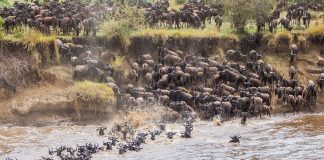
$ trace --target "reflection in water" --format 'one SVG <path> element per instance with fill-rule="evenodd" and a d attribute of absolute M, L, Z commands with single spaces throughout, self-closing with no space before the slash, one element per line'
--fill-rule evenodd
<path fill-rule="evenodd" d="M 269 119 L 257 119 L 249 120 L 247 125 L 240 125 L 238 120 L 227 122 L 221 126 L 215 125 L 215 122 L 205 122 L 199 121 L 195 123 L 192 139 L 181 139 L 179 133 L 173 141 L 168 139 L 163 136 L 157 137 L 156 141 L 147 140 L 147 143 L 143 145 L 143 149 L 139 152 L 128 152 L 124 155 L 119 155 L 116 149 L 112 151 L 105 151 L 94 155 L 93 159 L 159 159 L 163 160 L 168 159 L 306 159 L 322 159 L 324 154 L 324 148 L 322 142 L 324 138 L 324 115 L 299 115 L 279 116 Z M 35 159 L 39 158 L 43 155 L 47 155 L 48 148 L 54 148 L 63 145 L 75 146 L 77 144 L 84 144 L 88 142 L 96 142 L 100 144 L 108 138 L 97 136 L 96 126 L 92 125 L 82 126 L 77 126 L 69 124 L 57 126 L 35 127 L 0 127 L 0 160 L 10 156 L 19 159 Z M 241 135 L 241 144 L 236 144 L 229 143 L 229 135 L 237 134 Z M 180 133 L 183 128 L 180 124 L 169 124 L 166 130 L 172 130 Z"/>

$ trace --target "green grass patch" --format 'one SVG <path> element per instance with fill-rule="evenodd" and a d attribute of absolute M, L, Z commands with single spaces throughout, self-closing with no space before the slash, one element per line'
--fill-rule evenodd
<path fill-rule="evenodd" d="M 115 100 L 114 93 L 111 87 L 110 87 L 103 83 L 100 83 L 88 81 L 84 81 L 82 82 L 76 82 L 73 89 L 75 93 L 76 91 L 79 97 L 81 97 L 86 100 L 101 102 L 107 101 L 111 101 Z"/>
<path fill-rule="evenodd" d="M 116 101 L 112 88 L 103 83 L 100 83 L 88 81 L 84 81 L 82 82 L 76 82 L 72 88 L 71 90 L 72 96 L 74 100 L 74 103 L 76 115 L 75 119 L 77 120 L 92 119 L 99 119 L 104 118 L 106 117 L 108 112 L 112 112 Z"/>

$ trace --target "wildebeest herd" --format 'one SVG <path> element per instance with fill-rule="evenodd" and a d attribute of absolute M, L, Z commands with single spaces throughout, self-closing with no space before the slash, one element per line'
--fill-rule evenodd
<path fill-rule="evenodd" d="M 244 117 L 247 115 L 251 116 L 256 115 L 260 116 L 265 114 L 270 115 L 273 104 L 273 94 L 277 95 L 279 101 L 289 107 L 291 111 L 310 110 L 316 107 L 317 89 L 318 85 L 322 91 L 323 85 L 323 74 L 320 75 L 316 84 L 311 80 L 304 86 L 297 80 L 296 76 L 297 72 L 294 66 L 289 67 L 289 78 L 285 78 L 280 74 L 269 64 L 266 63 L 262 60 L 263 54 L 253 50 L 246 54 L 233 50 L 227 50 L 225 58 L 210 58 L 187 54 L 179 50 L 172 50 L 167 48 L 159 47 L 157 57 L 147 54 L 140 55 L 137 60 L 131 63 L 131 68 L 127 77 L 121 79 L 127 79 L 125 84 L 113 80 L 121 74 L 115 72 L 113 67 L 105 62 L 116 57 L 116 53 L 106 51 L 101 53 L 97 52 L 102 56 L 97 56 L 89 51 L 72 57 L 71 60 L 74 67 L 74 72 L 73 76 L 75 80 L 89 80 L 103 82 L 112 87 L 120 101 L 128 109 L 145 104 L 150 105 L 156 103 L 170 108 L 179 113 L 186 111 L 193 112 L 197 112 L 198 116 L 203 119 L 212 119 L 218 116 L 224 121 L 236 116 Z M 291 48 L 291 54 L 293 62 L 298 52 L 298 47 L 294 44 Z"/>
<path fill-rule="evenodd" d="M 301 24 L 301 19 L 304 25 L 307 29 L 309 27 L 312 17 L 309 11 L 311 10 L 315 11 L 320 12 L 324 9 L 324 7 L 322 3 L 311 2 L 309 1 L 302 1 L 297 3 L 293 3 L 288 6 L 287 7 L 287 12 L 285 17 L 280 17 L 281 12 L 283 11 L 282 8 L 285 8 L 287 4 L 283 1 L 279 2 L 276 8 L 272 13 L 270 17 L 265 17 L 262 19 L 257 19 L 256 22 L 258 30 L 259 31 L 263 29 L 264 31 L 266 22 L 268 22 L 270 32 L 273 32 L 273 30 L 277 29 L 277 25 L 280 24 L 287 30 L 291 31 L 295 25 L 300 26 Z"/>
<path fill-rule="evenodd" d="M 222 20 L 221 16 L 223 16 L 224 12 L 223 5 L 218 3 L 211 5 L 205 5 L 204 1 L 196 2 L 198 1 L 190 1 L 186 3 L 178 10 L 172 9 L 173 10 L 168 10 L 169 4 L 167 0 L 160 0 L 153 4 L 150 8 L 146 9 L 145 16 L 145 23 L 152 27 L 165 26 L 172 28 L 173 27 L 177 28 L 184 27 L 203 28 L 207 25 L 205 23 L 207 19 L 210 23 L 212 18 L 213 18 L 215 22 L 218 29 L 222 26 Z"/>
<path fill-rule="evenodd" d="M 96 4 L 87 5 L 78 0 L 65 1 L 61 3 L 56 1 L 50 1 L 40 4 L 37 0 L 32 3 L 23 3 L 16 1 L 12 7 L 6 7 L 0 9 L 0 15 L 4 20 L 3 27 L 7 33 L 12 32 L 14 29 L 23 25 L 33 28 L 37 29 L 46 34 L 50 34 L 52 32 L 62 33 L 64 35 L 72 33 L 78 35 L 83 31 L 85 36 L 91 34 L 95 36 L 98 29 L 98 24 L 103 21 L 106 17 L 112 10 L 108 5 L 96 3 Z"/>
<path fill-rule="evenodd" d="M 204 1 L 200 1 L 192 0 L 185 3 L 183 5 L 179 10 L 169 9 L 169 4 L 167 0 L 159 0 L 146 9 L 145 14 L 145 23 L 152 27 L 160 27 L 162 26 L 172 28 L 188 27 L 197 28 L 204 28 L 208 20 L 210 24 L 212 19 L 214 19 L 215 25 L 219 31 L 222 25 L 223 21 L 222 17 L 225 13 L 223 4 L 218 2 L 207 5 Z M 286 1 L 280 1 L 277 5 L 275 10 L 269 16 L 263 17 L 259 17 L 255 20 L 257 28 L 257 31 L 265 30 L 266 24 L 268 24 L 269 31 L 272 32 L 278 28 L 276 27 L 280 24 L 287 30 L 291 31 L 295 25 L 300 26 L 302 19 L 303 24 L 306 28 L 310 26 L 310 21 L 312 17 L 309 11 L 312 10 L 317 12 L 321 12 L 324 7 L 322 3 L 306 1 L 299 2 L 288 5 Z M 285 18 L 280 16 L 282 11 L 287 11 Z"/>
<path fill-rule="evenodd" d="M 3 26 L 6 32 L 10 34 L 14 29 L 23 25 L 37 29 L 46 34 L 53 32 L 64 35 L 72 33 L 75 35 L 79 35 L 83 31 L 86 36 L 90 34 L 96 35 L 100 23 L 107 19 L 109 15 L 113 16 L 118 6 L 114 6 L 102 3 L 88 4 L 83 3 L 79 0 L 71 0 L 62 2 L 54 1 L 48 1 L 41 4 L 36 0 L 31 3 L 25 3 L 15 2 L 13 7 L 7 7 L 0 9 L 0 15 L 4 20 Z M 222 17 L 225 12 L 223 3 L 215 3 L 208 5 L 203 1 L 192 0 L 185 3 L 182 6 L 179 10 L 169 9 L 169 4 L 168 0 L 160 0 L 152 4 L 150 3 L 143 5 L 137 6 L 144 9 L 145 24 L 151 27 L 162 27 L 179 28 L 183 27 L 202 28 L 206 27 L 206 21 L 210 22 L 213 18 L 218 31 L 222 25 L 223 21 Z M 280 2 L 269 17 L 260 17 L 255 19 L 258 32 L 265 29 L 267 23 L 271 32 L 275 31 L 280 23 L 286 30 L 292 30 L 296 23 L 299 27 L 302 19 L 304 27 L 309 27 L 312 16 L 308 10 L 319 11 L 319 12 L 323 10 L 323 4 L 314 2 L 303 2 L 293 3 L 288 6 L 285 2 Z M 284 9 L 287 9 L 287 13 L 285 18 L 279 16 Z"/>

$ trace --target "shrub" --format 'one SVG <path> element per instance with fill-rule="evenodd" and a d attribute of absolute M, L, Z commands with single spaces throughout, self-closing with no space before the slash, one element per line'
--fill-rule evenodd
<path fill-rule="evenodd" d="M 254 19 L 259 19 L 265 21 L 267 17 L 271 14 L 272 9 L 272 5 L 271 1 L 265 0 L 222 0 L 220 1 L 223 5 L 224 3 L 225 12 L 232 22 L 236 30 L 240 33 L 244 33 L 245 31 L 245 27 L 248 22 L 248 20 Z"/>
<path fill-rule="evenodd" d="M 121 6 L 116 10 L 116 14 L 114 16 L 110 16 L 107 21 L 106 21 L 99 27 L 102 29 L 102 33 L 108 40 L 112 40 L 113 39 L 118 41 L 122 44 L 121 45 L 125 47 L 129 45 L 130 42 L 129 37 L 131 33 L 132 32 L 139 29 L 140 26 L 143 25 L 144 21 L 144 17 L 143 12 L 136 8 L 137 7 Z"/>
<path fill-rule="evenodd" d="M 0 9 L 2 7 L 6 7 L 10 6 L 10 4 L 8 0 L 1 0 L 0 3 Z"/>
<path fill-rule="evenodd" d="M 102 24 L 101 29 L 102 27 L 102 31 L 105 37 L 109 40 L 114 39 L 112 38 L 118 39 L 125 43 L 127 43 L 127 36 L 129 33 L 130 32 L 128 24 L 124 21 L 114 20 L 116 19 L 113 19 L 106 21 Z"/>

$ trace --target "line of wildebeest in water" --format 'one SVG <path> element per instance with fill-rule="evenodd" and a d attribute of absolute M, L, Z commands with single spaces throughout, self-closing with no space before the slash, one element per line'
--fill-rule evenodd
<path fill-rule="evenodd" d="M 157 136 L 161 136 L 162 133 L 164 133 L 168 139 L 173 139 L 177 132 L 171 131 L 166 131 L 166 123 L 161 123 L 157 124 L 160 130 L 156 130 L 147 132 L 138 132 L 135 136 L 135 131 L 131 123 L 127 122 L 122 123 L 124 124 L 117 124 L 110 130 L 110 135 L 115 135 L 121 132 L 121 140 L 125 141 L 124 143 L 122 142 L 119 143 L 117 149 L 119 154 L 123 154 L 129 151 L 134 151 L 138 152 L 142 149 L 141 145 L 145 143 L 147 136 L 150 135 L 150 140 L 155 141 Z M 114 146 L 116 146 L 119 141 L 119 138 L 114 136 L 110 136 L 107 141 L 103 141 L 101 145 L 94 143 L 86 143 L 85 145 L 81 146 L 78 145 L 75 147 L 60 146 L 54 150 L 49 150 L 49 155 L 55 155 L 59 157 L 64 160 L 79 160 L 77 159 L 87 160 L 92 158 L 92 155 L 101 151 L 109 151 L 113 150 Z M 183 115 L 182 119 L 184 123 L 184 132 L 180 132 L 180 137 L 185 138 L 191 138 L 191 133 L 193 130 L 193 123 L 195 120 L 195 116 L 189 112 L 187 112 L 186 116 Z M 104 136 L 105 134 L 106 127 L 98 127 L 97 130 L 99 132 L 99 136 Z M 54 158 L 47 156 L 46 158 L 45 156 L 41 158 L 44 160 L 51 160 Z M 127 139 L 127 134 L 132 135 L 132 139 Z"/>
<path fill-rule="evenodd" d="M 84 145 L 76 145 L 75 147 L 64 145 L 58 147 L 54 149 L 49 149 L 48 152 L 49 156 L 42 156 L 41 159 L 44 160 L 52 160 L 55 158 L 52 156 L 56 156 L 63 160 L 88 160 L 92 158 L 93 154 L 98 153 L 104 151 L 112 151 L 114 147 L 118 144 L 117 150 L 119 154 L 123 154 L 129 151 L 135 151 L 137 152 L 144 148 L 140 147 L 146 143 L 146 139 L 150 134 L 150 140 L 155 141 L 157 136 L 162 136 L 163 132 L 168 139 L 173 139 L 177 132 L 171 131 L 166 131 L 166 123 L 161 123 L 157 124 L 158 129 L 153 131 L 145 132 L 136 132 L 130 122 L 125 122 L 122 124 L 116 124 L 111 130 L 108 134 L 109 136 L 107 140 L 102 142 L 102 145 L 95 143 L 87 143 Z M 181 138 L 191 138 L 193 129 L 193 123 L 195 120 L 195 115 L 189 112 L 185 112 L 187 113 L 182 115 L 182 120 L 184 128 L 184 131 L 179 133 Z M 239 143 L 239 136 L 234 135 L 229 137 L 232 138 L 229 143 Z M 97 130 L 99 132 L 99 136 L 104 136 L 105 134 L 106 127 L 98 127 Z M 121 139 L 112 135 L 118 135 L 119 133 L 122 134 Z M 127 138 L 127 134 L 129 134 L 133 137 L 131 139 Z M 6 158 L 6 160 L 14 160 L 14 158 Z"/>
<path fill-rule="evenodd" d="M 99 24 L 111 17 L 115 16 L 116 10 L 121 6 L 114 6 L 102 3 L 88 4 L 83 3 L 79 0 L 73 0 L 61 2 L 55 1 L 48 1 L 41 4 L 36 0 L 31 3 L 23 3 L 16 1 L 12 7 L 5 7 L 0 9 L 0 15 L 4 20 L 3 26 L 6 32 L 10 33 L 16 28 L 24 25 L 33 28 L 37 29 L 45 34 L 49 34 L 54 31 L 55 33 L 66 35 L 72 33 L 75 35 L 79 35 L 83 31 L 86 36 L 91 34 L 95 37 L 99 28 Z M 222 25 L 223 21 L 222 17 L 225 13 L 223 4 L 219 3 L 208 5 L 202 1 L 198 2 L 194 0 L 185 3 L 179 10 L 169 9 L 169 2 L 166 0 L 160 0 L 152 4 L 148 4 L 138 7 L 144 10 L 145 24 L 152 27 L 171 27 L 179 28 L 183 27 L 202 28 L 206 27 L 206 21 L 210 22 L 213 18 L 218 30 Z M 323 10 L 323 4 L 314 2 L 303 2 L 293 3 L 286 7 L 286 3 L 280 1 L 270 16 L 259 16 L 255 20 L 258 32 L 265 29 L 267 23 L 270 31 L 271 32 L 277 29 L 277 27 L 280 23 L 286 30 L 293 30 L 293 25 L 297 24 L 299 27 L 302 19 L 305 27 L 309 26 L 312 17 L 308 10 L 320 11 L 319 12 Z M 280 14 L 283 9 L 281 8 L 287 8 L 287 13 L 285 18 L 280 18 Z"/>

